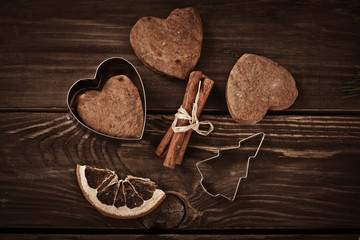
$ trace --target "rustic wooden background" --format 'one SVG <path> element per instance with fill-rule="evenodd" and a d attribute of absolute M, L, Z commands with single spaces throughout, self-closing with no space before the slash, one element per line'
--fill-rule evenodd
<path fill-rule="evenodd" d="M 131 1 L 67 1 L 52 0 L 48 1 L 1 1 L 0 6 L 0 164 L 0 239 L 35 239 L 41 236 L 45 238 L 111 239 L 120 237 L 149 239 L 158 237 L 198 239 L 216 238 L 237 239 L 357 239 L 360 227 L 360 97 L 347 98 L 342 89 L 356 76 L 360 62 L 360 4 L 356 1 L 151 1 L 144 0 Z M 166 17 L 174 8 L 195 7 L 203 20 L 204 36 L 202 54 L 197 67 L 216 82 L 201 118 L 213 121 L 216 130 L 206 138 L 193 134 L 183 165 L 173 170 L 162 167 L 162 160 L 156 157 L 154 150 L 171 122 L 184 94 L 186 82 L 154 73 L 139 61 L 132 50 L 129 40 L 129 32 L 138 19 L 145 16 Z M 70 86 L 78 79 L 92 78 L 98 65 L 105 59 L 116 56 L 124 57 L 134 64 L 142 76 L 146 90 L 148 111 L 145 135 L 141 141 L 125 142 L 108 139 L 80 128 L 69 118 L 66 106 L 66 95 Z M 271 58 L 288 69 L 296 80 L 300 96 L 289 110 L 269 112 L 263 121 L 255 125 L 240 125 L 233 121 L 228 112 L 225 100 L 225 85 L 232 66 L 243 53 L 253 53 Z M 135 220 L 116 220 L 102 216 L 84 198 L 76 182 L 75 167 L 77 163 L 111 168 L 119 172 L 151 178 L 170 195 L 154 213 Z M 261 131 L 266 133 L 265 140 L 257 158 L 252 161 L 249 176 L 241 185 L 236 200 L 232 202 L 206 195 L 199 184 L 200 176 L 195 167 L 196 162 L 214 155 L 219 148 L 233 146 L 241 139 Z M 224 190 L 230 187 L 224 179 Z M 147 233 L 160 234 L 146 237 Z"/>

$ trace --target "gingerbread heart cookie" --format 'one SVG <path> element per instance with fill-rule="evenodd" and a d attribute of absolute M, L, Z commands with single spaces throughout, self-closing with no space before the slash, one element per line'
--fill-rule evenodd
<path fill-rule="evenodd" d="M 298 95 L 295 81 L 290 72 L 270 59 L 252 54 L 244 54 L 236 63 L 230 73 L 226 87 L 226 100 L 229 111 L 234 120 L 243 124 L 253 124 L 262 120 L 268 110 L 282 110 L 291 106 L 294 102 Z"/>
<path fill-rule="evenodd" d="M 144 131 L 146 115 L 146 99 L 144 87 L 140 76 L 134 66 L 126 59 L 117 57 L 108 59 L 102 62 L 97 69 L 94 79 L 81 79 L 74 83 L 69 90 L 67 100 L 69 111 L 75 122 L 92 131 L 98 134 L 117 139 L 130 140 L 138 140 L 142 138 Z"/>
<path fill-rule="evenodd" d="M 92 90 L 84 92 L 78 96 L 77 103 L 77 111 L 81 119 L 89 126 L 95 130 L 108 135 L 123 138 L 138 138 L 141 136 L 142 132 L 144 118 L 142 104 L 138 90 L 128 77 L 124 75 L 119 75 L 110 78 L 104 85 L 101 91 Z"/>
<path fill-rule="evenodd" d="M 169 76 L 186 80 L 189 74 L 194 68 L 200 57 L 203 37 L 203 31 L 201 19 L 198 13 L 192 8 L 185 8 L 183 9 L 174 9 L 166 19 L 162 19 L 154 17 L 144 17 L 137 21 L 131 30 L 130 35 L 130 42 L 135 53 L 142 62 L 153 70 Z"/>

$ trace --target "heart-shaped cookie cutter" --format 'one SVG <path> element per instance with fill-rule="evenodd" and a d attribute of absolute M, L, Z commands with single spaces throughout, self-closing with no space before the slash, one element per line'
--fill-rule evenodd
<path fill-rule="evenodd" d="M 138 140 L 142 139 L 144 133 L 146 120 L 146 100 L 145 89 L 141 78 L 139 73 L 132 63 L 124 58 L 120 57 L 113 57 L 103 61 L 97 68 L 95 74 L 94 78 L 90 79 L 81 79 L 75 82 L 70 88 L 67 95 L 67 103 L 68 109 L 70 113 L 70 117 L 76 120 L 76 123 L 89 130 L 103 136 L 116 139 L 125 140 Z M 139 91 L 143 106 L 144 115 L 144 119 L 142 131 L 140 138 L 122 138 L 109 135 L 97 131 L 90 127 L 81 120 L 78 115 L 76 109 L 76 99 L 78 95 L 86 91 L 91 90 L 100 90 L 106 81 L 110 78 L 117 75 L 125 75 L 130 78 L 133 83 Z"/>
<path fill-rule="evenodd" d="M 218 150 L 217 151 L 217 155 L 214 156 L 196 163 L 196 167 L 201 176 L 200 183 L 201 186 L 206 193 L 212 197 L 216 197 L 221 196 L 231 201 L 234 201 L 236 197 L 242 178 L 243 179 L 247 178 L 249 169 L 250 161 L 252 159 L 256 157 L 260 149 L 265 137 L 265 133 L 261 132 L 255 134 L 243 139 L 239 141 L 238 146 L 235 147 L 225 148 Z M 238 181 L 236 186 L 235 191 L 232 197 L 225 196 L 224 194 L 219 193 L 213 194 L 208 191 L 203 184 L 204 177 L 199 167 L 199 165 L 206 162 L 214 159 L 219 157 L 222 151 L 238 149 L 241 147 L 241 143 L 247 140 L 255 137 L 259 136 L 262 135 L 260 142 L 255 152 L 255 154 L 248 157 L 246 166 L 245 175 L 240 177 Z"/>

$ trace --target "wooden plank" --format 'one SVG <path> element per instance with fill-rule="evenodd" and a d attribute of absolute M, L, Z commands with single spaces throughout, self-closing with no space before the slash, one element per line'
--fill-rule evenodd
<path fill-rule="evenodd" d="M 12 240 L 19 239 L 23 240 L 44 238 L 45 239 L 90 239 L 101 239 L 105 240 L 116 239 L 147 239 L 151 240 L 164 239 L 184 239 L 189 240 L 220 239 L 218 240 L 224 239 L 229 240 L 233 239 L 235 240 L 240 239 L 242 240 L 249 239 L 274 240 L 281 240 L 285 239 L 294 240 L 298 239 L 301 240 L 320 240 L 324 239 L 329 240 L 336 240 L 340 239 L 345 240 L 352 240 L 357 239 L 358 235 L 353 234 L 344 235 L 346 234 L 332 235 L 294 235 L 296 234 L 288 235 L 289 234 L 281 235 L 243 235 L 237 234 L 233 235 L 223 234 L 193 234 L 189 235 L 187 234 L 153 234 L 149 235 L 135 234 L 123 234 L 119 235 L 111 234 L 98 234 L 94 235 L 86 234 L 0 234 L 1 239 L 7 239 Z"/>
<path fill-rule="evenodd" d="M 193 6 L 198 10 L 203 20 L 204 36 L 202 55 L 196 68 L 201 70 L 216 82 L 205 110 L 220 111 L 227 111 L 225 100 L 225 86 L 231 68 L 243 53 L 254 53 L 271 58 L 287 68 L 295 77 L 300 94 L 292 109 L 297 110 L 305 109 L 356 110 L 360 109 L 360 102 L 345 98 L 341 88 L 354 78 L 357 72 L 355 66 L 360 64 L 360 33 L 357 1 L 306 2 L 298 1 L 226 1 L 204 0 L 195 2 L 173 1 L 134 1 L 130 4 L 123 4 L 108 0 L 104 1 L 84 0 L 75 2 L 52 0 L 46 2 L 10 1 L 2 1 L 0 7 L 0 21 L 1 43 L 0 47 L 1 95 L 0 104 L 1 108 L 66 108 L 65 98 L 69 87 L 78 79 L 93 77 L 97 66 L 107 57 L 122 56 L 134 63 L 143 78 L 148 99 L 148 110 L 153 111 L 176 110 L 180 105 L 185 89 L 185 82 L 156 74 L 143 65 L 134 54 L 129 42 L 129 33 L 132 26 L 142 17 L 151 15 L 164 18 L 175 8 Z"/>
<path fill-rule="evenodd" d="M 121 229 L 144 229 L 152 227 L 163 228 L 202 229 L 306 229 L 359 228 L 360 218 L 360 180 L 358 176 L 360 149 L 360 116 L 267 116 L 261 123 L 254 125 L 239 125 L 228 116 L 219 115 L 202 117 L 213 122 L 216 130 L 207 137 L 193 134 L 183 164 L 174 170 L 162 167 L 162 160 L 154 154 L 154 150 L 171 121 L 172 117 L 167 115 L 148 115 L 144 138 L 140 141 L 124 142 L 108 139 L 78 128 L 64 113 L 0 113 L 0 204 L 0 228 L 70 228 Z M 132 220 L 117 220 L 102 216 L 85 200 L 76 182 L 75 167 L 77 163 L 106 167 L 127 174 L 151 178 L 155 182 L 171 196 L 167 206 L 143 218 Z M 241 183 L 236 200 L 232 202 L 221 198 L 212 198 L 203 191 L 199 184 L 200 176 L 195 167 L 196 162 L 212 156 L 220 148 L 235 146 L 239 140 L 261 131 L 265 132 L 266 136 L 257 158 L 251 161 L 249 177 Z M 230 175 L 222 180 L 224 190 L 229 191 L 232 183 Z M 243 152 L 237 153 L 241 164 L 241 154 L 253 149 L 244 145 Z M 217 172 L 220 177 L 226 169 L 225 163 Z M 170 225 L 164 224 L 175 213 L 179 216 L 169 221 Z M 181 219 L 183 215 L 181 206 L 185 206 L 185 217 Z"/>

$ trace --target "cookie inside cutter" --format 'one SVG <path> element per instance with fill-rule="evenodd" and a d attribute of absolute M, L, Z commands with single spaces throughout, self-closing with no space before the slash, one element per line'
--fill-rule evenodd
<path fill-rule="evenodd" d="M 138 140 L 142 139 L 144 133 L 146 120 L 146 98 L 144 86 L 140 75 L 134 66 L 127 60 L 123 58 L 119 57 L 115 57 L 104 60 L 98 67 L 95 74 L 95 77 L 91 79 L 81 79 L 75 82 L 70 88 L 67 95 L 67 104 L 70 115 L 75 121 L 83 127 L 91 131 L 104 136 L 116 139 L 127 140 Z M 95 130 L 87 125 L 79 116 L 76 109 L 76 100 L 78 96 L 86 91 L 93 90 L 101 90 L 106 81 L 112 77 L 118 75 L 125 75 L 130 78 L 132 82 L 138 90 L 142 102 L 144 114 L 144 118 L 141 136 L 137 138 L 124 138 L 108 135 L 101 132 Z"/>

